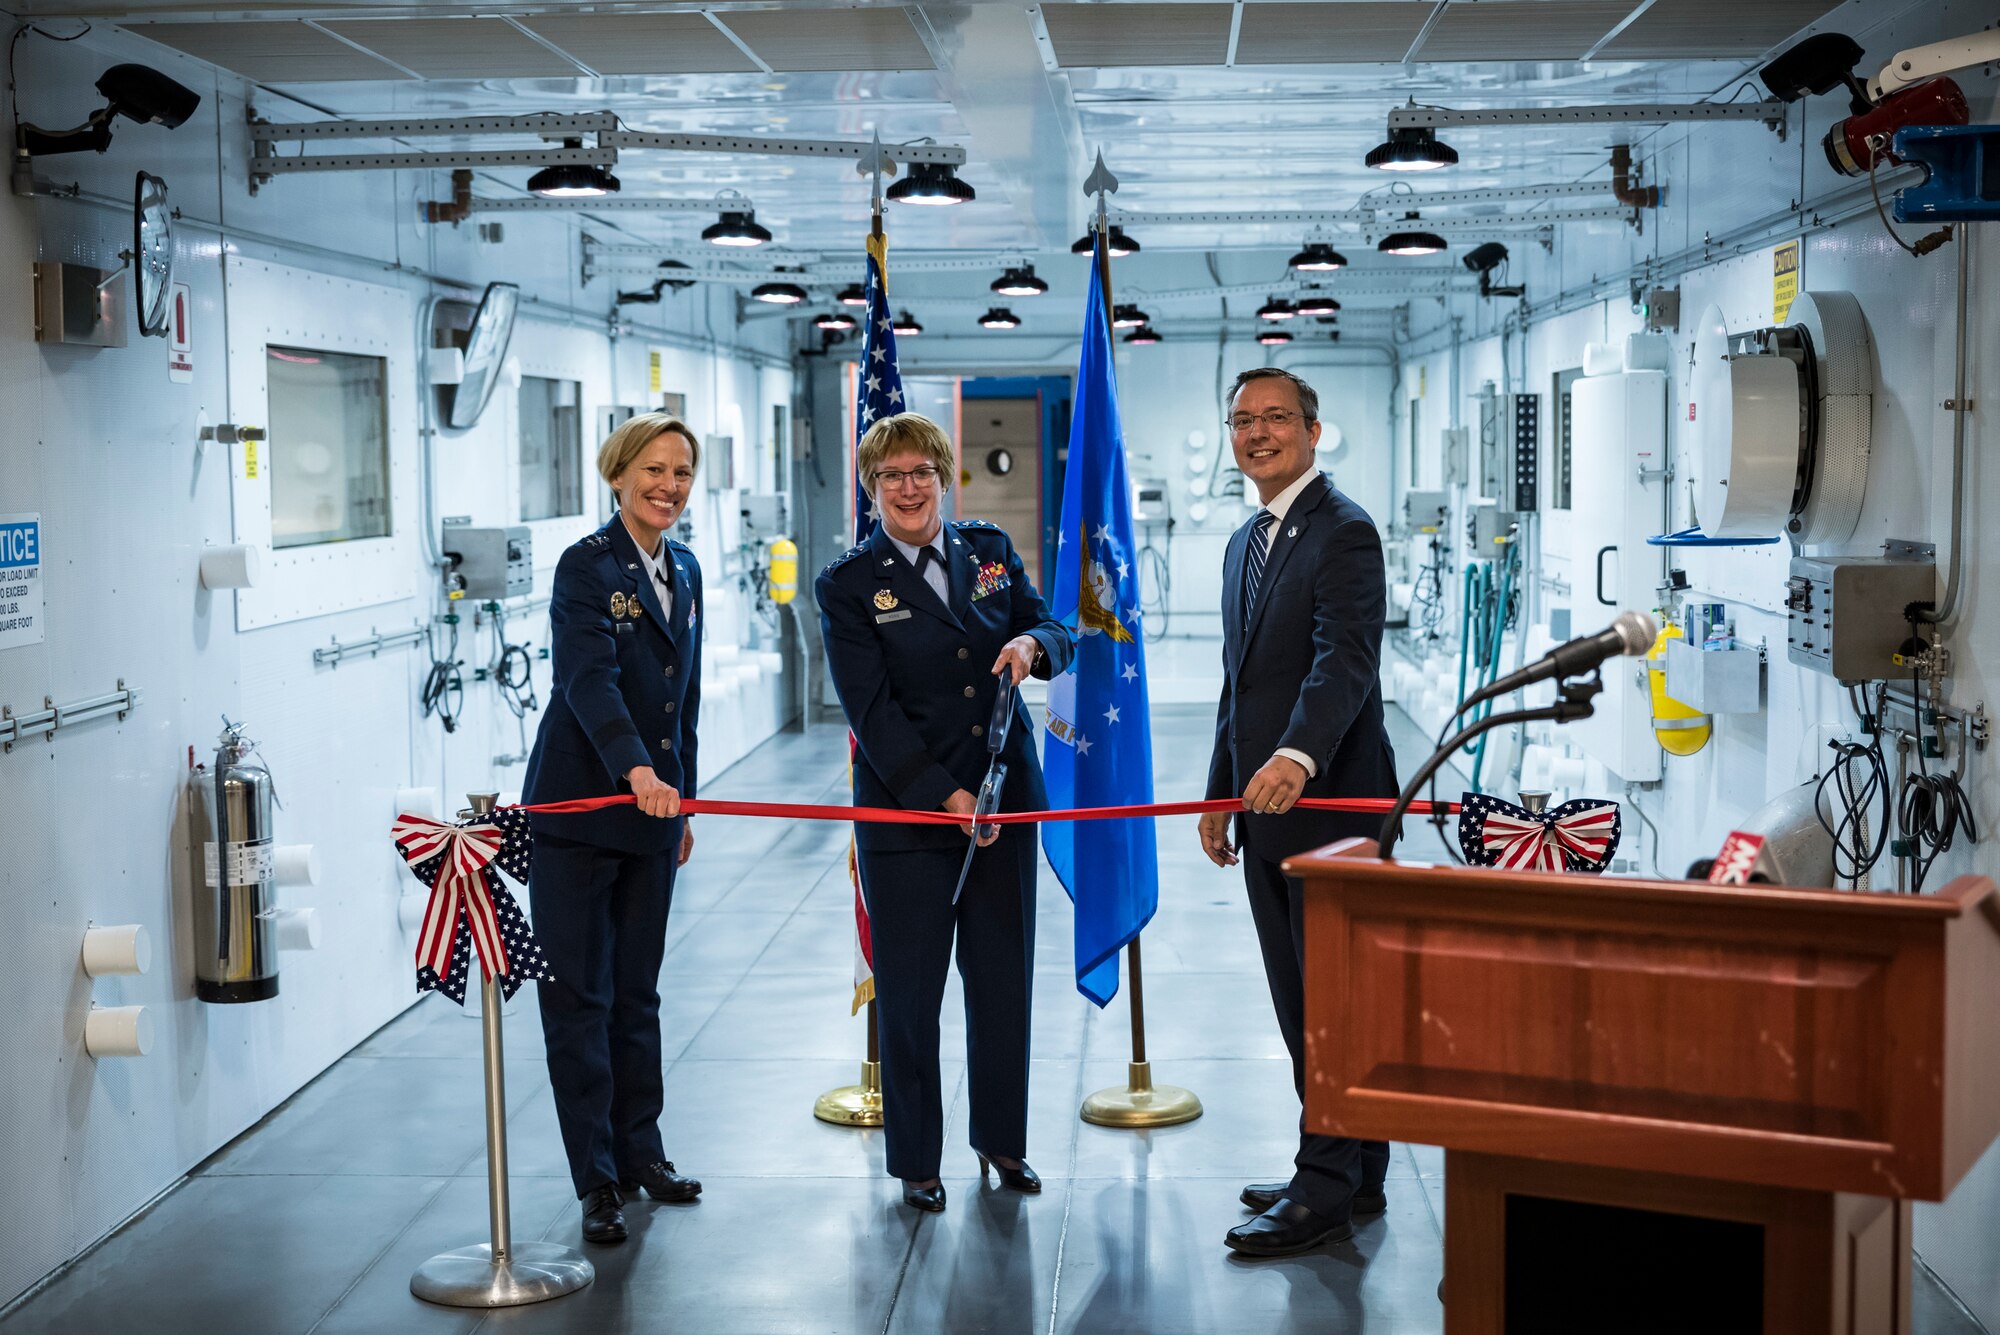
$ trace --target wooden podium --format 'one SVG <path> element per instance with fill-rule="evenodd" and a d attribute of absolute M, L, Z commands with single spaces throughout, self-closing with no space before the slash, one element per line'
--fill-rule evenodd
<path fill-rule="evenodd" d="M 1449 1335 L 1569 1331 L 1908 1332 L 1910 1323 L 1910 1200 L 1942 1200 L 2000 1131 L 2000 901 L 1991 879 L 1963 876 L 1929 896 L 1615 879 L 1381 861 L 1371 841 L 1352 839 L 1287 862 L 1305 883 L 1307 1128 L 1322 1133 L 1446 1147 L 1445 1310 Z"/>

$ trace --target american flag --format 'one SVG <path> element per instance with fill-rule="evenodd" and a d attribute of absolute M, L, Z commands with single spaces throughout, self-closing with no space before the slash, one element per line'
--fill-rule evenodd
<path fill-rule="evenodd" d="M 510 807 L 496 811 L 484 821 L 498 829 L 502 837 L 491 861 L 478 869 L 492 903 L 494 928 L 505 951 L 508 969 L 498 977 L 506 997 L 510 1000 L 526 980 L 551 981 L 555 980 L 543 952 L 519 906 L 498 874 L 503 869 L 522 885 L 528 882 L 532 850 L 532 836 L 528 814 Z M 459 1004 L 464 1005 L 472 952 L 472 935 L 466 910 L 462 909 L 447 928 L 452 934 L 450 958 L 443 976 L 420 958 L 416 983 L 419 991 L 439 990 Z M 398 845 L 405 853 L 413 872 L 433 893 L 453 849 L 439 846 L 412 830 L 418 819 L 405 816 L 397 823 Z"/>
<path fill-rule="evenodd" d="M 1609 864 L 1620 840 L 1621 824 L 1618 804 L 1597 799 L 1575 799 L 1538 814 L 1486 794 L 1463 793 L 1457 838 L 1468 863 L 1510 869 L 1601 873 Z"/>
<path fill-rule="evenodd" d="M 854 444 L 879 419 L 904 411 L 904 394 L 898 366 L 893 322 L 886 296 L 886 235 L 873 230 L 867 239 L 866 308 L 858 370 Z M 856 947 L 851 1014 L 874 998 L 871 927 L 860 883 L 857 857 L 850 842 L 849 866 L 854 888 Z M 857 466 L 854 479 L 854 543 L 867 542 L 878 521 L 863 478 Z M 855 743 L 850 735 L 850 766 Z"/>

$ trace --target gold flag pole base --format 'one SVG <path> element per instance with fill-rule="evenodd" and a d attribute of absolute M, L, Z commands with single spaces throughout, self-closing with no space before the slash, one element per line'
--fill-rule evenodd
<path fill-rule="evenodd" d="M 820 1096 L 815 1103 L 814 1116 L 819 1120 L 835 1125 L 864 1128 L 879 1128 L 884 1124 L 879 1061 L 863 1061 L 860 1084 L 830 1090 Z"/>
<path fill-rule="evenodd" d="M 1128 1086 L 1102 1089 L 1088 1096 L 1083 1102 L 1080 1113 L 1082 1120 L 1095 1125 L 1124 1129 L 1143 1129 L 1181 1124 L 1199 1118 L 1204 1112 L 1199 1098 L 1189 1090 L 1171 1085 L 1153 1086 L 1149 1061 L 1129 1062 Z"/>

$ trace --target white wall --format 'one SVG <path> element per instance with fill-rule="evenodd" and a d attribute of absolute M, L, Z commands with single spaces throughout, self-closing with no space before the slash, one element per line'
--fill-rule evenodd
<path fill-rule="evenodd" d="M 712 286 L 632 309 L 644 323 L 613 324 L 610 284 L 579 285 L 579 225 L 570 216 L 509 216 L 503 245 L 416 221 L 416 201 L 443 196 L 449 183 L 412 174 L 284 178 L 249 196 L 243 171 L 246 88 L 206 67 L 112 32 L 61 45 L 35 38 L 20 63 L 22 114 L 49 125 L 80 119 L 84 89 L 114 59 L 154 63 L 203 95 L 201 111 L 177 131 L 120 122 L 109 154 L 43 159 L 43 175 L 83 184 L 85 197 L 0 200 L 0 299 L 15 316 L 0 333 L 0 381 L 9 423 L 0 512 L 41 515 L 47 640 L 0 652 L 0 700 L 18 713 L 107 692 L 120 677 L 144 693 L 136 712 L 30 737 L 0 758 L 0 933 L 14 948 L 0 981 L 0 1070 L 0 1304 L 70 1258 L 292 1093 L 413 999 L 412 937 L 399 926 L 398 901 L 415 886 L 387 840 L 399 787 L 437 787 L 449 812 L 469 789 L 518 788 L 520 735 L 493 687 L 471 679 L 493 650 L 488 628 L 462 625 L 466 716 L 451 736 L 416 708 L 429 657 L 419 648 L 315 667 L 312 649 L 423 623 L 437 598 L 419 555 L 407 595 L 240 632 L 235 595 L 198 587 L 199 549 L 233 540 L 242 456 L 220 446 L 196 450 L 197 420 L 267 423 L 268 407 L 224 349 L 280 325 L 308 338 L 351 334 L 360 317 L 325 293 L 344 292 L 393 324 L 391 446 L 404 473 L 418 444 L 417 315 L 430 295 L 473 298 L 489 279 L 519 282 L 525 297 L 512 351 L 521 372 L 575 379 L 584 387 L 586 515 L 536 524 L 537 597 L 518 601 L 509 638 L 547 644 L 546 583 L 563 546 L 602 521 L 593 460 L 599 411 L 612 404 L 651 405 L 649 354 L 661 353 L 663 389 L 685 392 L 697 432 L 734 431 L 745 461 L 766 453 L 772 406 L 793 399 L 783 325 L 738 326 L 735 294 Z M 194 1001 L 182 798 L 190 752 L 210 759 L 222 715 L 247 722 L 278 782 L 280 843 L 314 843 L 324 863 L 320 886 L 280 891 L 281 904 L 319 909 L 325 933 L 318 953 L 283 955 L 277 1000 L 222 1007 Z M 133 337 L 122 350 L 37 345 L 29 335 L 31 262 L 59 258 L 110 266 L 131 237 L 126 201 L 138 168 L 166 177 L 176 207 L 177 277 L 193 286 L 196 372 L 190 385 L 169 382 L 165 341 Z M 518 518 L 516 391 L 509 380 L 474 429 L 437 436 L 437 513 L 504 525 Z M 704 694 L 704 771 L 709 778 L 782 724 L 791 692 L 777 675 L 756 668 L 717 679 Z M 724 568 L 738 537 L 736 496 L 702 482 L 690 507 L 709 590 L 708 658 L 764 636 Z M 86 923 L 144 923 L 156 944 L 153 969 L 143 977 L 87 980 L 77 958 Z M 148 1006 L 159 1036 L 148 1058 L 92 1061 L 81 1048 L 82 1023 L 90 1004 Z M 292 300 L 231 307 L 232 280 L 268 265 L 336 281 L 299 284 Z M 397 532 L 415 533 L 418 496 L 397 494 Z M 258 94 L 258 110 L 304 120 L 314 114 Z M 536 662 L 536 687 L 547 697 L 549 664 Z"/>

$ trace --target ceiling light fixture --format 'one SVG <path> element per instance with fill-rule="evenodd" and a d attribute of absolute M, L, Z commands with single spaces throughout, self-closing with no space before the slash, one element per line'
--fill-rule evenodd
<path fill-rule="evenodd" d="M 1288 263 L 1291 269 L 1310 272 L 1331 272 L 1347 265 L 1347 259 L 1327 243 L 1309 240 L 1300 251 L 1291 257 Z"/>
<path fill-rule="evenodd" d="M 1437 138 L 1434 130 L 1428 127 L 1397 127 L 1389 130 L 1387 140 L 1365 155 L 1365 165 L 1379 170 L 1405 172 L 1431 171 L 1455 164 L 1459 161 L 1457 152 Z"/>
<path fill-rule="evenodd" d="M 998 295 L 1013 297 L 1028 297 L 1046 294 L 1050 286 L 1036 275 L 1032 265 L 1007 268 L 1002 276 L 990 285 L 990 290 Z"/>
<path fill-rule="evenodd" d="M 1377 242 L 1377 248 L 1381 253 L 1403 256 L 1422 256 L 1440 253 L 1448 247 L 1446 241 L 1435 233 L 1414 228 L 1390 233 Z M 1411 223 L 1420 221 L 1417 212 L 1405 213 L 1404 221 Z"/>
<path fill-rule="evenodd" d="M 865 307 L 868 303 L 866 292 L 860 284 L 854 283 L 842 288 L 835 298 L 839 304 L 854 307 Z"/>
<path fill-rule="evenodd" d="M 1298 316 L 1326 316 L 1336 314 L 1341 308 L 1341 303 L 1330 295 L 1323 293 L 1306 293 L 1292 307 Z"/>
<path fill-rule="evenodd" d="M 1112 326 L 1118 329 L 1133 329 L 1145 326 L 1150 322 L 1150 316 L 1134 304 L 1116 304 L 1113 309 Z"/>
<path fill-rule="evenodd" d="M 831 332 L 850 332 L 858 328 L 858 322 L 851 316 L 842 311 L 833 311 L 819 314 L 814 321 L 815 328 Z"/>
<path fill-rule="evenodd" d="M 751 295 L 753 299 L 770 304 L 788 306 L 801 304 L 808 299 L 808 294 L 804 288 L 790 282 L 774 281 L 760 284 L 753 289 Z"/>
<path fill-rule="evenodd" d="M 619 179 L 604 167 L 586 163 L 558 163 L 540 169 L 529 178 L 526 188 L 537 197 L 557 199 L 599 197 L 617 193 L 621 187 Z M 564 139 L 564 148 L 579 149 L 583 146 L 580 138 Z"/>
<path fill-rule="evenodd" d="M 1258 319 L 1269 321 L 1285 321 L 1293 318 L 1300 313 L 1292 304 L 1279 297 L 1273 296 L 1257 312 Z"/>
<path fill-rule="evenodd" d="M 973 201 L 977 197 L 974 188 L 957 177 L 955 167 L 945 163 L 916 162 L 909 164 L 908 173 L 887 188 L 883 197 L 893 202 L 916 205 L 949 206 Z"/>
<path fill-rule="evenodd" d="M 913 337 L 923 333 L 924 328 L 908 311 L 903 311 L 896 316 L 892 326 L 893 333 L 902 337 Z"/>
<path fill-rule="evenodd" d="M 1003 306 L 988 309 L 977 321 L 983 328 L 991 330 L 1011 330 L 1019 327 L 1022 322 L 1019 317 Z"/>
<path fill-rule="evenodd" d="M 1268 346 L 1287 344 L 1293 341 L 1293 335 L 1286 331 L 1275 329 L 1266 329 L 1259 332 L 1256 337 L 1259 343 Z"/>
<path fill-rule="evenodd" d="M 1159 344 L 1162 340 L 1162 336 L 1149 325 L 1134 330 L 1127 334 L 1123 341 L 1129 345 L 1138 346 L 1149 346 Z"/>
<path fill-rule="evenodd" d="M 746 248 L 770 243 L 774 238 L 771 232 L 756 222 L 754 210 L 725 210 L 720 213 L 718 221 L 703 230 L 701 234 L 702 239 L 712 244 L 737 248 Z"/>
<path fill-rule="evenodd" d="M 1107 240 L 1108 253 L 1114 258 L 1122 258 L 1139 252 L 1142 248 L 1138 242 L 1127 235 L 1120 226 L 1112 224 Z M 1093 232 L 1087 232 L 1071 246 L 1072 253 L 1078 255 L 1093 254 L 1095 241 Z"/>

